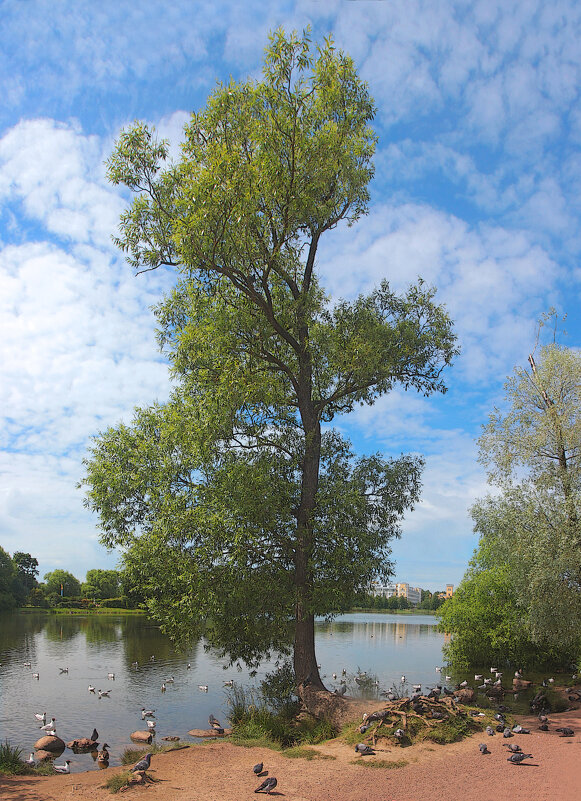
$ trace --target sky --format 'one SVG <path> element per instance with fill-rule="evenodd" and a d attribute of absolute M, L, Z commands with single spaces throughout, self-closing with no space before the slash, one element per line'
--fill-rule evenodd
<path fill-rule="evenodd" d="M 122 128 L 137 119 L 148 121 L 177 149 L 188 113 L 201 109 L 218 81 L 258 79 L 269 34 L 279 27 L 300 32 L 309 25 L 315 42 L 331 34 L 337 47 L 350 54 L 376 102 L 377 148 L 369 214 L 353 227 L 336 228 L 321 245 L 317 270 L 332 298 L 352 298 L 386 278 L 399 291 L 422 276 L 452 316 L 462 352 L 446 375 L 448 393 L 428 399 L 398 390 L 336 422 L 360 453 L 423 453 L 426 460 L 421 503 L 404 519 L 402 538 L 393 544 L 397 580 L 431 590 L 460 582 L 477 542 L 468 508 L 489 490 L 477 457 L 477 438 L 493 407 L 503 403 L 503 383 L 516 365 L 524 365 L 534 345 L 538 318 L 552 306 L 568 317 L 557 333 L 560 342 L 574 348 L 581 346 L 579 314 L 581 229 L 581 4 L 572 0 L 510 2 L 431 0 L 208 1 L 106 0 L 4 0 L 0 5 L 0 325 L 0 545 L 11 554 L 23 550 L 38 559 L 40 575 L 61 567 L 83 580 L 88 569 L 116 567 L 118 556 L 99 545 L 98 519 L 83 507 L 82 462 L 92 437 L 109 426 L 131 421 L 133 407 L 167 399 L 170 389 L 165 362 L 156 347 L 152 308 L 176 277 L 160 270 L 136 277 L 111 240 L 129 196 L 106 181 L 104 164 Z"/>

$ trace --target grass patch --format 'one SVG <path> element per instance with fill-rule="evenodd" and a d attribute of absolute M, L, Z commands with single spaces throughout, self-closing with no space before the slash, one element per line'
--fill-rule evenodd
<path fill-rule="evenodd" d="M 180 741 L 176 741 L 165 745 L 152 744 L 145 748 L 139 748 L 129 747 L 125 749 L 121 757 L 121 761 L 122 765 L 132 765 L 145 757 L 148 752 L 153 755 L 170 752 L 173 750 L 179 750 L 185 747 L 191 747 L 192 743 L 185 743 Z"/>
<path fill-rule="evenodd" d="M 4 743 L 0 743 L 0 773 L 11 775 L 22 775 L 31 772 L 30 766 L 26 765 L 22 760 L 22 750 L 11 745 L 9 741 L 5 739 Z"/>
<path fill-rule="evenodd" d="M 305 746 L 296 746 L 286 749 L 282 752 L 283 756 L 292 759 L 297 758 L 309 760 L 336 760 L 335 756 L 322 753 L 313 748 Z"/>
<path fill-rule="evenodd" d="M 131 779 L 131 773 L 127 772 L 124 772 L 110 776 L 103 786 L 112 793 L 116 793 L 124 788 L 129 786 Z"/>
<path fill-rule="evenodd" d="M 387 760 L 383 759 L 377 760 L 368 760 L 363 759 L 359 760 L 352 760 L 350 764 L 363 765 L 367 767 L 372 768 L 394 769 L 401 768 L 409 764 L 407 760 Z"/>

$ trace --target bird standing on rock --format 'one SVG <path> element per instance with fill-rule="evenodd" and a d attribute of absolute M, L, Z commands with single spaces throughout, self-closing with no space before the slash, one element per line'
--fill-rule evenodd
<path fill-rule="evenodd" d="M 255 793 L 264 792 L 270 794 L 273 789 L 277 786 L 277 779 L 274 777 L 267 777 L 263 782 L 258 788 L 254 790 Z"/>

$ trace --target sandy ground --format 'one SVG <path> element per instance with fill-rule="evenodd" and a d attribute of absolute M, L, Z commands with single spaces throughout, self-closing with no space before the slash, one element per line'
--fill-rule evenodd
<path fill-rule="evenodd" d="M 353 749 L 333 740 L 315 748 L 332 759 L 290 759 L 277 752 L 262 749 L 237 747 L 225 741 L 208 743 L 153 757 L 149 773 L 154 783 L 128 789 L 116 797 L 138 801 L 245 801 L 252 798 L 260 782 L 252 772 L 252 766 L 261 760 L 269 775 L 277 778 L 279 784 L 271 795 L 280 801 L 440 801 L 572 801 L 581 798 L 581 710 L 575 709 L 551 717 L 550 732 L 540 732 L 536 717 L 519 717 L 521 725 L 531 728 L 531 734 L 515 736 L 507 742 L 517 743 L 534 758 L 520 765 L 510 764 L 502 735 L 478 734 L 459 743 L 444 746 L 416 745 L 405 748 L 393 747 L 372 757 L 356 757 Z M 0 777 L 0 798 L 4 801 L 110 801 L 113 797 L 103 785 L 106 777 L 123 770 L 118 767 L 75 775 L 47 777 Z M 371 767 L 378 760 L 407 762 L 401 767 Z M 561 737 L 555 728 L 566 725 L 575 731 L 574 737 Z M 491 753 L 480 755 L 478 744 L 485 741 Z"/>

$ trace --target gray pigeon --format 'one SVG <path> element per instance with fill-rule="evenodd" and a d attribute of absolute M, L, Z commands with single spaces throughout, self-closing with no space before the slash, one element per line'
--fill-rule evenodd
<path fill-rule="evenodd" d="M 484 743 L 480 743 L 479 745 L 479 749 L 482 754 L 489 754 L 490 752 L 488 749 L 486 744 Z"/>
<path fill-rule="evenodd" d="M 260 792 L 264 792 L 270 794 L 273 789 L 277 786 L 277 779 L 274 777 L 267 777 L 263 782 L 254 792 L 256 793 Z"/>
<path fill-rule="evenodd" d="M 569 737 L 574 735 L 574 730 L 568 727 L 560 727 L 555 730 L 561 732 L 561 736 L 564 737 Z"/>
<path fill-rule="evenodd" d="M 132 772 L 142 771 L 149 770 L 152 753 L 147 753 L 145 757 L 137 762 L 132 768 Z"/>
<path fill-rule="evenodd" d="M 508 748 L 511 752 L 516 753 L 522 752 L 522 748 L 517 744 L 507 744 L 509 743 L 503 745 Z"/>
<path fill-rule="evenodd" d="M 494 736 L 495 733 L 491 726 L 487 725 L 485 731 L 486 729 L 486 733 L 490 736 Z"/>
<path fill-rule="evenodd" d="M 503 733 L 503 737 L 505 738 L 509 738 L 513 736 L 513 735 L 510 729 L 508 727 L 504 729 Z"/>
<path fill-rule="evenodd" d="M 542 731 L 549 731 L 549 727 L 548 723 L 543 723 L 537 728 Z"/>
<path fill-rule="evenodd" d="M 507 760 L 515 764 L 519 764 L 523 762 L 523 760 L 528 758 L 532 758 L 533 756 L 532 754 L 516 753 L 512 753 Z"/>
<path fill-rule="evenodd" d="M 513 733 L 520 734 L 530 734 L 530 730 L 523 727 L 519 724 L 517 724 L 512 729 Z"/>
<path fill-rule="evenodd" d="M 263 769 L 263 764 L 262 762 L 254 765 L 253 770 L 254 773 L 258 776 L 262 773 Z"/>
<path fill-rule="evenodd" d="M 360 743 L 355 746 L 355 752 L 364 755 L 374 755 L 375 751 L 371 747 L 364 743 Z"/>

